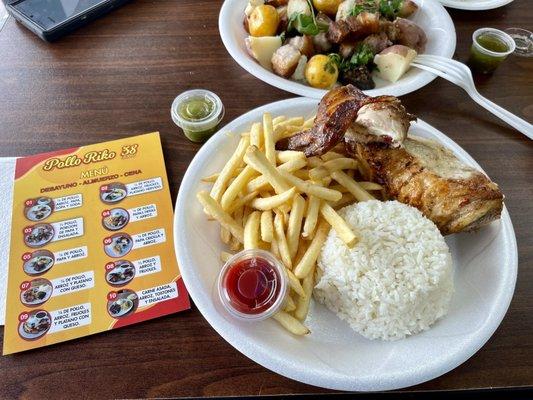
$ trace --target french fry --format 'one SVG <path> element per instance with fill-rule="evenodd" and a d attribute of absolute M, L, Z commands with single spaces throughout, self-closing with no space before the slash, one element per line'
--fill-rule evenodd
<path fill-rule="evenodd" d="M 308 245 L 309 241 L 302 241 L 301 243 L 300 241 L 298 248 L 297 253 L 294 259 L 293 265 L 297 265 L 300 261 L 304 255 L 308 247 Z"/>
<path fill-rule="evenodd" d="M 294 315 L 298 320 L 303 321 L 305 320 L 308 313 L 309 307 L 310 302 L 314 285 L 314 268 L 302 281 L 302 285 L 305 295 L 301 296 L 296 299 L 296 308 L 294 311 Z"/>
<path fill-rule="evenodd" d="M 229 247 L 231 251 L 237 252 L 241 250 L 241 244 L 239 241 L 236 237 L 232 236 L 230 242 Z"/>
<path fill-rule="evenodd" d="M 273 119 L 272 121 L 274 126 L 275 126 L 282 122 L 286 120 L 286 116 L 278 116 L 274 118 Z"/>
<path fill-rule="evenodd" d="M 329 187 L 330 189 L 339 191 L 340 192 L 344 194 L 349 192 L 347 188 L 337 183 L 338 184 L 330 185 Z"/>
<path fill-rule="evenodd" d="M 303 325 L 300 321 L 286 312 L 280 311 L 273 315 L 273 318 L 279 323 L 287 330 L 293 334 L 301 336 L 310 333 L 309 329 Z"/>
<path fill-rule="evenodd" d="M 223 226 L 221 226 L 220 229 L 220 238 L 223 243 L 228 244 L 229 244 L 232 236 L 230 231 L 226 228 Z"/>
<path fill-rule="evenodd" d="M 254 191 L 249 193 L 244 196 L 237 199 L 231 204 L 227 211 L 229 215 L 230 214 L 234 213 L 238 208 L 242 207 L 247 204 L 251 201 L 256 197 L 259 195 L 258 191 Z"/>
<path fill-rule="evenodd" d="M 286 312 L 291 312 L 295 310 L 296 308 L 296 304 L 290 295 L 287 295 L 284 306 L 283 310 Z"/>
<path fill-rule="evenodd" d="M 296 189 L 294 187 L 280 194 L 268 197 L 262 198 L 256 198 L 250 202 L 250 206 L 258 210 L 270 210 L 280 206 L 289 201 L 293 198 L 295 193 L 296 193 Z"/>
<path fill-rule="evenodd" d="M 274 166 L 276 166 L 276 156 L 274 135 L 273 131 L 272 118 L 270 113 L 263 113 L 263 138 L 265 155 L 268 161 Z"/>
<path fill-rule="evenodd" d="M 246 151 L 244 157 L 244 161 L 250 166 L 263 175 L 275 190 L 277 195 L 290 189 L 290 185 L 286 181 L 280 174 L 279 170 L 276 169 L 259 150 L 256 146 L 250 146 Z"/>
<path fill-rule="evenodd" d="M 222 226 L 229 230 L 234 237 L 242 243 L 244 240 L 244 230 L 227 212 L 223 210 L 219 203 L 217 203 L 206 191 L 202 191 L 197 194 L 197 198 L 203 206 L 205 211 L 211 216 L 217 220 Z"/>
<path fill-rule="evenodd" d="M 340 192 L 323 187 L 298 178 L 294 176 L 290 173 L 283 170 L 277 171 L 286 182 L 295 187 L 300 191 L 320 198 L 327 201 L 337 201 L 343 196 Z"/>
<path fill-rule="evenodd" d="M 309 178 L 309 171 L 306 169 L 300 169 L 293 172 L 292 173 L 294 176 L 302 180 L 308 180 Z"/>
<path fill-rule="evenodd" d="M 274 141 L 276 142 L 288 137 L 292 136 L 298 132 L 302 130 L 301 126 L 288 125 L 286 126 L 279 126 L 279 125 L 275 128 L 274 133 Z"/>
<path fill-rule="evenodd" d="M 234 219 L 236 223 L 242 227 L 244 227 L 243 219 L 243 215 L 245 210 L 245 206 L 241 208 L 237 209 L 234 214 Z M 240 250 L 241 248 L 241 243 L 236 237 L 232 236 L 229 245 L 230 249 L 235 252 Z"/>
<path fill-rule="evenodd" d="M 350 177 L 342 171 L 334 171 L 331 175 L 338 183 L 347 188 L 349 192 L 353 194 L 355 198 L 359 201 L 363 201 L 372 200 L 376 198 L 362 188 L 354 179 Z"/>
<path fill-rule="evenodd" d="M 322 202 L 320 209 L 320 213 L 336 232 L 341 239 L 348 247 L 352 247 L 358 242 L 358 238 L 350 227 L 340 215 L 326 202 Z"/>
<path fill-rule="evenodd" d="M 383 186 L 377 183 L 364 181 L 361 181 L 357 183 L 365 190 L 370 191 L 379 191 L 383 190 Z"/>
<path fill-rule="evenodd" d="M 277 241 L 275 237 L 276 236 L 274 236 L 271 243 L 271 247 L 270 250 L 275 257 L 279 259 L 281 258 L 280 255 Z"/>
<path fill-rule="evenodd" d="M 273 220 L 273 214 L 271 210 L 266 210 L 262 212 L 260 222 L 261 239 L 265 242 L 271 243 L 274 235 Z"/>
<path fill-rule="evenodd" d="M 304 198 L 300 195 L 296 195 L 293 200 L 292 208 L 290 212 L 287 227 L 287 240 L 289 251 L 291 259 L 294 259 L 297 253 L 300 236 L 302 221 L 304 215 L 306 202 Z"/>
<path fill-rule="evenodd" d="M 249 180 L 258 173 L 252 168 L 247 165 L 242 171 L 233 181 L 228 187 L 222 196 L 220 203 L 223 209 L 228 210 L 234 200 L 238 195 L 246 186 Z"/>
<path fill-rule="evenodd" d="M 267 242 L 260 240 L 258 246 L 258 248 L 263 250 L 268 251 L 271 249 L 271 244 Z"/>
<path fill-rule="evenodd" d="M 315 115 L 304 121 L 303 128 L 306 129 L 311 128 L 313 126 L 316 115 Z"/>
<path fill-rule="evenodd" d="M 322 247 L 325 241 L 330 228 L 329 224 L 325 221 L 321 221 L 317 227 L 317 231 L 307 250 L 302 258 L 295 268 L 294 273 L 297 278 L 303 279 L 312 271 L 318 257 L 320 253 Z"/>
<path fill-rule="evenodd" d="M 259 123 L 254 123 L 251 128 L 250 135 L 250 145 L 257 146 L 255 147 L 261 148 L 263 143 L 262 138 L 263 134 L 262 129 L 262 125 Z"/>
<path fill-rule="evenodd" d="M 352 169 L 357 169 L 357 161 L 352 158 L 341 157 L 330 160 L 326 162 L 321 166 L 313 169 L 309 171 L 309 175 L 311 179 L 315 180 L 323 178 L 329 176 L 331 172 L 339 170 Z"/>
<path fill-rule="evenodd" d="M 305 155 L 304 153 L 299 151 L 286 150 L 284 151 L 277 151 L 276 154 L 276 158 L 278 163 L 282 164 L 295 159 L 301 159 L 305 161 L 306 159 Z"/>
<path fill-rule="evenodd" d="M 253 211 L 248 217 L 245 224 L 244 231 L 244 249 L 257 249 L 259 246 L 259 232 L 261 212 L 259 211 Z"/>
<path fill-rule="evenodd" d="M 249 145 L 250 141 L 249 137 L 242 137 L 239 142 L 237 148 L 223 168 L 216 180 L 211 190 L 210 194 L 213 199 L 217 202 L 219 202 L 221 198 L 226 187 L 227 183 L 234 173 L 237 168 L 239 167 L 242 160 Z"/>
<path fill-rule="evenodd" d="M 287 269 L 292 269 L 292 262 L 284 230 L 284 226 L 282 218 L 280 214 L 276 213 L 274 220 L 274 226 L 275 234 L 281 259 L 283 263 Z"/>
<path fill-rule="evenodd" d="M 291 126 L 289 125 L 296 126 L 300 126 L 304 124 L 304 122 L 305 122 L 303 117 L 292 117 L 288 119 L 287 119 L 284 121 L 279 123 L 278 126 Z"/>
<path fill-rule="evenodd" d="M 324 163 L 323 160 L 320 159 L 320 157 L 314 156 L 312 157 L 307 158 L 307 162 L 308 164 L 311 168 L 315 168 L 320 166 Z"/>
<path fill-rule="evenodd" d="M 310 237 L 313 233 L 317 224 L 320 207 L 321 200 L 317 197 L 313 196 L 309 196 L 308 198 L 305 218 L 302 236 L 306 238 Z"/>
<path fill-rule="evenodd" d="M 220 254 L 220 260 L 225 263 L 232 257 L 235 255 L 228 252 L 222 251 Z"/>
<path fill-rule="evenodd" d="M 338 158 L 343 158 L 344 156 L 344 155 L 334 151 L 329 151 L 321 156 L 321 158 L 323 161 L 327 161 L 332 160 Z"/>
<path fill-rule="evenodd" d="M 305 293 L 301 284 L 299 280 L 291 270 L 286 268 L 286 272 L 288 277 L 289 283 L 289 285 L 294 292 L 300 296 L 305 296 Z"/>
<path fill-rule="evenodd" d="M 215 173 L 210 175 L 209 175 L 202 178 L 201 181 L 205 183 L 214 183 L 218 177 L 219 175 L 219 173 Z"/>
<path fill-rule="evenodd" d="M 291 172 L 296 171 L 306 166 L 306 162 L 305 159 L 295 158 L 284 163 L 280 165 L 275 169 L 280 170 L 285 170 Z M 247 186 L 247 191 L 252 192 L 250 191 L 260 190 L 266 187 L 269 183 L 267 179 L 264 175 L 260 175 L 249 182 Z"/>

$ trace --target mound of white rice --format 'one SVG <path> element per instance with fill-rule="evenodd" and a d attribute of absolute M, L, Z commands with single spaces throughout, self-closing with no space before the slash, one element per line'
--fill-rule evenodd
<path fill-rule="evenodd" d="M 369 339 L 397 340 L 424 330 L 447 313 L 453 292 L 453 272 L 450 252 L 438 228 L 417 209 L 395 201 L 382 202 L 377 200 L 358 203 L 344 208 L 339 212 L 360 237 L 360 242 L 350 249 L 340 239 L 332 228 L 318 260 L 318 278 L 314 293 L 316 298 L 342 319 L 348 322 L 354 330 Z"/>

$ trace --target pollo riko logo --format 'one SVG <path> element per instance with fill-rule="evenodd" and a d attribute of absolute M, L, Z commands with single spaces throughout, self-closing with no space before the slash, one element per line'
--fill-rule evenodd
<path fill-rule="evenodd" d="M 85 154 L 81 157 L 77 155 L 70 155 L 63 158 L 56 157 L 48 159 L 44 164 L 42 168 L 45 171 L 51 171 L 55 169 L 62 169 L 76 167 L 82 164 L 87 164 L 96 163 L 113 159 L 116 157 L 117 153 L 108 149 L 97 151 L 91 151 Z"/>

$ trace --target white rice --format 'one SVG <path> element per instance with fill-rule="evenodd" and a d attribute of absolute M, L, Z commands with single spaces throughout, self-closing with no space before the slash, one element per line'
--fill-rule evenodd
<path fill-rule="evenodd" d="M 437 320 L 447 313 L 453 292 L 453 270 L 450 252 L 438 228 L 417 209 L 395 201 L 382 202 L 375 200 L 358 203 L 344 208 L 339 212 L 360 237 L 360 242 L 350 249 L 340 239 L 332 228 L 318 260 L 317 283 L 314 292 L 315 298 L 351 325 L 354 330 L 369 339 L 397 340 L 427 329 Z"/>

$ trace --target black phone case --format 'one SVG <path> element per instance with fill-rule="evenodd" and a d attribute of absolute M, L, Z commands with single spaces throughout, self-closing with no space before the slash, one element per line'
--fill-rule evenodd
<path fill-rule="evenodd" d="M 14 17 L 19 22 L 42 39 L 49 42 L 56 40 L 70 32 L 83 26 L 99 17 L 107 13 L 131 0 L 110 0 L 82 14 L 67 20 L 54 28 L 46 30 L 17 10 L 13 5 L 20 2 L 22 0 L 3 0 L 7 9 L 8 13 Z"/>

